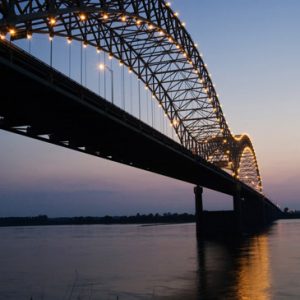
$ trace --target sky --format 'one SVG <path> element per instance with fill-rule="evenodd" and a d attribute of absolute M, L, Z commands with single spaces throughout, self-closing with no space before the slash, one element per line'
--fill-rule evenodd
<path fill-rule="evenodd" d="M 263 181 L 264 192 L 275 204 L 292 209 L 300 209 L 300 167 L 300 116 L 300 34 L 300 2 L 296 0 L 204 0 L 172 0 L 172 8 L 180 13 L 181 20 L 186 22 L 187 29 L 195 42 L 199 44 L 199 50 L 203 55 L 214 82 L 228 122 L 232 131 L 237 134 L 246 132 L 250 135 L 255 148 Z M 141 213 L 194 212 L 193 186 L 189 184 L 70 150 L 6 132 L 0 130 L 0 216 L 25 216 L 43 214 L 50 216 L 101 215 L 120 215 Z M 204 197 L 204 207 L 211 210 L 232 208 L 232 199 L 225 195 L 205 190 Z M 44 60 L 49 59 L 48 40 L 34 36 L 30 46 L 31 53 Z M 103 80 L 106 75 L 100 74 L 101 85 L 97 86 L 97 75 L 85 79 L 96 90 L 100 87 L 103 96 Z M 57 59 L 55 67 L 63 69 L 67 74 L 66 60 L 61 54 Z M 74 45 L 72 75 L 76 80 L 78 65 L 76 61 L 76 45 Z M 90 64 L 89 69 L 96 69 L 97 57 L 87 52 Z M 68 54 L 66 43 L 58 42 L 54 46 L 54 52 L 63 49 Z M 135 102 L 131 103 L 126 102 L 128 111 L 131 105 L 133 114 L 137 113 Z M 120 77 L 120 71 L 115 70 L 116 83 Z M 29 50 L 28 42 L 19 45 Z M 107 89 L 107 98 L 111 97 L 108 84 Z M 135 89 L 137 80 L 133 77 L 133 85 Z M 162 128 L 158 117 L 156 126 Z M 128 99 L 130 93 L 128 88 L 126 94 Z M 115 84 L 120 94 L 119 84 Z M 118 91 L 114 96 L 118 99 Z"/>

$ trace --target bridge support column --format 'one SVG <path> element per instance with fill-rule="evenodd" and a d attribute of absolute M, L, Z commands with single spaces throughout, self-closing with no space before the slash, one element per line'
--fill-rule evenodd
<path fill-rule="evenodd" d="M 235 220 L 235 225 L 236 231 L 237 233 L 241 233 L 243 232 L 242 209 L 241 189 L 240 185 L 237 185 L 235 193 L 233 197 L 233 205 Z"/>
<path fill-rule="evenodd" d="M 196 226 L 196 233 L 197 237 L 201 237 L 203 234 L 203 198 L 202 200 L 203 189 L 201 186 L 197 186 L 194 188 L 195 198 L 195 208 Z"/>

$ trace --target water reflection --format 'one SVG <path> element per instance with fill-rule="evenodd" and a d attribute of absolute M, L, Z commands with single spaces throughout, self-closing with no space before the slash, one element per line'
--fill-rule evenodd
<path fill-rule="evenodd" d="M 121 300 L 142 299 L 183 300 L 206 299 L 243 299 L 266 300 L 271 298 L 271 289 L 274 296 L 274 289 L 289 275 L 276 272 L 279 276 L 274 285 L 274 271 L 271 273 L 270 264 L 274 268 L 274 254 L 276 263 L 275 267 L 285 265 L 283 253 L 286 249 L 288 233 L 284 233 L 283 237 L 276 231 L 242 239 L 204 240 L 196 242 L 194 223 L 185 225 L 153 226 L 75 226 L 22 228 L 0 228 L 0 237 L 2 242 L 0 246 L 0 300 L 17 299 L 87 299 L 117 299 Z M 300 249 L 296 248 L 294 255 L 298 260 L 299 256 L 295 253 Z M 271 264 L 269 252 L 271 252 L 273 259 Z M 299 289 L 294 288 L 294 294 L 298 293 Z M 283 250 L 277 251 L 279 244 Z M 296 259 L 293 264 L 299 266 Z M 298 236 L 297 230 L 293 235 Z"/>
<path fill-rule="evenodd" d="M 213 299 L 229 299 L 248 300 L 246 299 L 264 300 L 271 299 L 270 289 L 271 285 L 270 260 L 269 256 L 268 239 L 267 233 L 243 239 L 207 240 L 198 241 L 197 245 L 198 271 L 195 275 L 195 279 L 191 279 L 190 283 L 194 285 L 175 294 L 163 297 L 154 298 L 156 299 Z"/>
<path fill-rule="evenodd" d="M 232 239 L 220 241 L 199 241 L 198 246 L 199 278 L 199 299 L 249 299 L 264 300 L 269 299 L 270 278 L 269 259 L 268 238 L 266 233 L 258 236 L 247 238 L 249 239 L 237 240 Z"/>

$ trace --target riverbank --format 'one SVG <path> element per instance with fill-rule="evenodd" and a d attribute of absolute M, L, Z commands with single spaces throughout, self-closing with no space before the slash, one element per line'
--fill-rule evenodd
<path fill-rule="evenodd" d="M 70 217 L 66 217 L 50 218 L 46 215 L 42 215 L 31 217 L 8 217 L 0 218 L 0 227 L 15 226 L 30 226 L 53 225 L 71 225 L 106 224 L 154 224 L 159 223 L 163 224 L 172 223 L 186 223 L 195 222 L 195 215 L 186 213 L 178 214 L 165 213 L 161 215 L 157 213 L 158 214 L 138 214 L 134 216 L 114 216 L 94 217 L 88 216 Z"/>

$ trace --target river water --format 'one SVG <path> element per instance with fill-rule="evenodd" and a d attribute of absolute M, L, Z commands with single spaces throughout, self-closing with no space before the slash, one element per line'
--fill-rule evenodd
<path fill-rule="evenodd" d="M 211 240 L 197 242 L 195 238 L 195 225 L 191 224 L 144 226 L 138 225 L 121 225 L 57 226 L 20 227 L 0 228 L 0 300 L 37 299 L 120 299 L 251 299 L 256 300 L 279 299 L 300 299 L 300 220 L 282 220 L 277 222 L 264 233 L 246 239 L 221 241 Z"/>

